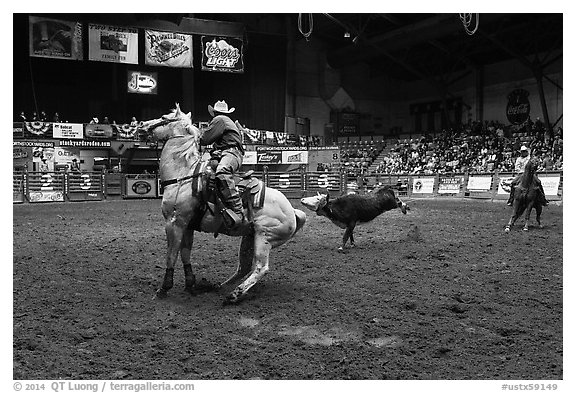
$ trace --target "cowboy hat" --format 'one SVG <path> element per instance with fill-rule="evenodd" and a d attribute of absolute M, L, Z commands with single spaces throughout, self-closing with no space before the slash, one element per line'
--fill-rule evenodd
<path fill-rule="evenodd" d="M 520 151 L 528 151 L 528 148 L 527 147 L 523 145 L 522 147 L 521 145 Z"/>
<path fill-rule="evenodd" d="M 228 114 L 234 112 L 235 108 L 233 107 L 229 109 L 227 104 L 223 99 L 222 101 L 218 101 L 213 105 L 215 106 L 209 105 L 208 106 L 208 111 L 212 117 L 213 115 L 214 117 L 214 112 L 224 113 Z"/>

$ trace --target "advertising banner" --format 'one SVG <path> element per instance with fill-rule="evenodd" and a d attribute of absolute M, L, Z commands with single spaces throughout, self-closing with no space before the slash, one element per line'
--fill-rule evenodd
<path fill-rule="evenodd" d="M 54 162 L 57 164 L 66 164 L 70 165 L 74 157 L 80 163 L 80 149 L 72 149 L 68 148 L 56 147 L 54 150 Z"/>
<path fill-rule="evenodd" d="M 433 177 L 429 177 L 425 178 L 414 178 L 413 181 L 412 189 L 412 193 L 419 194 L 432 194 L 435 182 L 435 178 Z"/>
<path fill-rule="evenodd" d="M 13 138 L 23 138 L 24 136 L 24 123 L 20 122 L 14 122 L 13 125 Z"/>
<path fill-rule="evenodd" d="M 38 174 L 28 173 L 28 199 L 30 203 L 41 202 L 52 202 L 57 201 L 61 202 L 64 201 L 64 174 Z"/>
<path fill-rule="evenodd" d="M 53 134 L 52 133 L 53 128 L 52 123 L 46 122 L 35 121 L 35 122 L 24 122 L 25 128 L 25 136 L 34 137 L 42 137 L 51 138 Z"/>
<path fill-rule="evenodd" d="M 193 68 L 192 35 L 185 34 L 174 32 L 166 32 L 150 30 L 145 30 L 145 61 L 146 65 L 176 67 L 182 67 Z"/>
<path fill-rule="evenodd" d="M 358 113 L 348 113 L 342 112 L 338 114 L 338 134 L 342 136 L 351 135 L 357 135 L 359 132 L 359 123 L 360 117 Z"/>
<path fill-rule="evenodd" d="M 253 165 L 257 164 L 257 152 L 255 151 L 245 151 L 243 159 L 243 165 Z"/>
<path fill-rule="evenodd" d="M 257 164 L 278 164 L 282 163 L 282 151 L 278 149 L 279 150 L 273 150 L 257 148 Z"/>
<path fill-rule="evenodd" d="M 157 179 L 154 177 L 141 179 L 135 178 L 126 177 L 125 182 L 126 189 L 125 190 L 125 198 L 157 198 Z"/>
<path fill-rule="evenodd" d="M 13 146 L 24 147 L 36 147 L 53 148 L 55 147 L 55 143 L 50 141 L 13 141 Z"/>
<path fill-rule="evenodd" d="M 88 124 L 85 126 L 85 130 L 84 134 L 87 139 L 113 139 L 113 129 L 111 125 L 107 124 Z"/>
<path fill-rule="evenodd" d="M 282 164 L 308 164 L 308 151 L 304 150 L 295 150 L 297 151 L 284 150 L 282 153 Z"/>
<path fill-rule="evenodd" d="M 72 140 L 66 139 L 64 140 L 60 140 L 59 145 L 61 147 L 74 147 L 88 149 L 94 149 L 111 148 L 111 141 L 84 140 Z"/>
<path fill-rule="evenodd" d="M 541 181 L 545 194 L 545 195 L 550 196 L 557 196 L 558 194 L 559 187 L 560 183 L 560 176 L 538 176 Z"/>
<path fill-rule="evenodd" d="M 53 123 L 53 138 L 79 139 L 83 139 L 83 124 L 58 123 Z"/>
<path fill-rule="evenodd" d="M 148 94 L 157 94 L 158 80 L 158 76 L 157 72 L 149 72 L 133 71 L 127 70 L 127 93 Z"/>
<path fill-rule="evenodd" d="M 482 191 L 486 192 L 491 190 L 492 180 L 492 176 L 470 176 L 468 180 L 467 189 L 470 191 Z"/>
<path fill-rule="evenodd" d="M 282 152 L 280 151 L 266 151 L 262 152 L 258 151 L 257 154 L 257 163 L 260 164 L 280 164 L 282 161 Z"/>
<path fill-rule="evenodd" d="M 440 177 L 439 180 L 438 194 L 456 194 L 460 193 L 460 189 L 463 182 L 463 177 Z"/>
<path fill-rule="evenodd" d="M 260 130 L 256 130 L 250 129 L 243 127 L 244 140 L 249 143 L 262 143 L 265 138 L 265 132 Z"/>
<path fill-rule="evenodd" d="M 202 58 L 201 62 L 203 71 L 229 72 L 236 73 L 244 73 L 243 56 L 243 43 L 242 39 L 228 37 L 210 36 L 201 36 Z"/>
<path fill-rule="evenodd" d="M 15 164 L 30 161 L 32 158 L 32 147 L 13 146 L 13 159 Z"/>
<path fill-rule="evenodd" d="M 66 21 L 48 18 L 29 16 L 29 40 L 30 56 L 72 60 L 83 60 L 82 22 Z"/>
<path fill-rule="evenodd" d="M 511 183 L 514 178 L 514 176 L 510 176 L 506 177 L 501 177 L 499 178 L 498 189 L 497 194 L 500 195 L 509 195 L 509 194 L 511 190 Z"/>
<path fill-rule="evenodd" d="M 89 60 L 120 63 L 138 64 L 138 30 L 134 28 L 130 28 L 89 24 L 88 34 L 89 46 Z"/>

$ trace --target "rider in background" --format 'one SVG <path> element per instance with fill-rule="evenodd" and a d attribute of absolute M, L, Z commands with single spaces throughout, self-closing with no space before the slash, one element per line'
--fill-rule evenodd
<path fill-rule="evenodd" d="M 205 130 L 200 142 L 201 145 L 213 145 L 212 156 L 222 155 L 216 170 L 216 183 L 217 191 L 225 207 L 221 212 L 225 219 L 225 223 L 230 230 L 238 229 L 249 224 L 243 213 L 242 201 L 234 183 L 233 176 L 241 168 L 244 152 L 242 141 L 242 136 L 236 125 L 227 115 L 234 112 L 235 108 L 228 108 L 228 104 L 224 101 L 217 101 L 213 106 L 208 104 L 208 111 L 213 118 Z"/>
<path fill-rule="evenodd" d="M 514 198 L 515 189 L 518 184 L 527 164 L 531 159 L 528 148 L 526 146 L 522 145 L 520 149 L 520 156 L 516 160 L 514 170 L 518 173 L 511 183 L 511 189 L 509 198 L 507 204 L 508 206 L 512 206 Z M 533 182 L 534 181 L 540 189 L 541 193 L 541 202 L 543 206 L 547 206 L 548 204 L 541 182 L 535 173 Z"/>

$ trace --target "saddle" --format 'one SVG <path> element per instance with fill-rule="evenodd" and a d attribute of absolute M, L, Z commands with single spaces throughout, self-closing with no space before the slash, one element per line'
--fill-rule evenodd
<path fill-rule="evenodd" d="M 215 158 L 208 161 L 198 163 L 194 169 L 191 185 L 193 195 L 201 200 L 201 213 L 197 215 L 198 219 L 191 223 L 191 227 L 198 227 L 203 217 L 207 214 L 214 216 L 219 214 L 225 206 L 219 197 L 216 191 L 216 169 L 219 162 Z M 251 170 L 246 172 L 236 174 L 234 181 L 241 198 L 243 206 L 247 211 L 247 218 L 249 222 L 253 222 L 254 210 L 263 207 L 265 198 L 266 187 L 260 179 L 253 177 L 254 171 Z"/>

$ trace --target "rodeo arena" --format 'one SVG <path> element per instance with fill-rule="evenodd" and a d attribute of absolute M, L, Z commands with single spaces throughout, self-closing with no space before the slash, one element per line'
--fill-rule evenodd
<path fill-rule="evenodd" d="M 196 390 L 217 389 L 210 381 L 269 392 L 262 380 L 301 381 L 290 388 L 318 389 L 314 382 L 322 379 L 323 388 L 342 391 L 354 388 L 337 380 L 373 381 L 361 389 L 402 391 L 407 380 L 441 391 L 567 390 L 564 374 L 563 253 L 563 13 L 224 13 L 182 14 L 13 13 L 13 288 L 12 391 Z M 233 385 L 232 380 L 250 380 L 250 385 Z"/>

